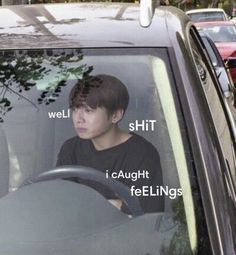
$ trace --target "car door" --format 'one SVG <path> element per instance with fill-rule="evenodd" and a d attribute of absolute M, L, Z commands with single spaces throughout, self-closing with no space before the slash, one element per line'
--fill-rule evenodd
<path fill-rule="evenodd" d="M 224 192 L 226 196 L 227 212 L 222 209 L 220 204 L 217 205 L 217 209 L 220 214 L 224 214 L 225 219 L 229 225 L 229 229 L 231 229 L 232 236 L 230 240 L 227 240 L 228 244 L 234 242 L 234 247 L 236 238 L 235 235 L 236 231 L 235 220 L 235 216 L 233 212 L 236 208 L 236 198 L 235 194 L 236 180 L 236 173 L 235 150 L 234 130 L 230 123 L 230 117 L 223 99 L 222 92 L 218 83 L 212 71 L 212 67 L 206 65 L 207 61 L 203 61 L 206 59 L 205 53 L 202 50 L 201 41 L 195 31 L 191 29 L 190 36 L 190 44 L 192 49 L 192 53 L 194 58 L 205 95 L 207 101 L 211 112 L 212 119 L 216 133 L 216 149 L 218 152 L 219 159 L 221 166 L 221 172 L 220 176 L 216 176 L 219 180 L 224 182 L 224 186 L 220 192 Z M 230 238 L 230 233 L 228 233 L 229 237 Z"/>

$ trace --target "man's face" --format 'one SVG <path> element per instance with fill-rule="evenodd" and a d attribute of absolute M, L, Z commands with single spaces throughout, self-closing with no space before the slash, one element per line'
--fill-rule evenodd
<path fill-rule="evenodd" d="M 114 124 L 113 117 L 108 115 L 107 110 L 103 107 L 97 107 L 96 109 L 92 109 L 92 108 L 86 105 L 80 107 L 73 110 L 72 115 L 73 123 L 76 131 L 79 137 L 83 139 L 94 139 L 103 135 L 110 130 L 110 129 Z"/>

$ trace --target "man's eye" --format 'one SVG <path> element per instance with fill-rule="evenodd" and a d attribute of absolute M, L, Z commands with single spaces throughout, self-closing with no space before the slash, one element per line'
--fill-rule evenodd
<path fill-rule="evenodd" d="M 78 112 L 79 108 L 72 108 L 73 113 L 74 112 Z"/>
<path fill-rule="evenodd" d="M 90 113 L 94 110 L 90 108 L 85 108 L 85 112 Z"/>

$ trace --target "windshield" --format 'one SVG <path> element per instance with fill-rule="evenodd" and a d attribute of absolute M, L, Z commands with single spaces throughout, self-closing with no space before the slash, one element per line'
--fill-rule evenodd
<path fill-rule="evenodd" d="M 226 20 L 225 16 L 223 12 L 214 12 L 213 11 L 209 12 L 189 13 L 188 15 L 191 19 L 192 20 L 195 22 L 199 22 L 212 21 L 222 21 Z"/>
<path fill-rule="evenodd" d="M 1 89 L 0 93 L 1 125 L 1 167 L 5 172 L 5 179 L 1 181 L 10 185 L 7 191 L 13 196 L 18 193 L 23 196 L 22 201 L 18 197 L 16 204 L 21 207 L 29 219 L 33 214 L 38 220 L 31 222 L 28 228 L 24 227 L 24 235 L 18 235 L 16 230 L 11 234 L 16 242 L 10 242 L 10 247 L 15 247 L 22 242 L 27 243 L 27 232 L 29 236 L 32 251 L 36 250 L 41 241 L 45 247 L 52 241 L 44 229 L 50 228 L 50 233 L 57 231 L 59 227 L 52 226 L 53 222 L 60 221 L 60 234 L 53 242 L 57 250 L 64 249 L 66 244 L 71 243 L 68 249 L 83 254 L 110 254 L 109 245 L 114 248 L 114 239 L 117 249 L 111 254 L 124 254 L 123 250 L 132 254 L 139 254 L 141 248 L 148 254 L 197 254 L 197 228 L 189 169 L 191 165 L 190 153 L 184 144 L 182 136 L 185 135 L 180 112 L 173 95 L 173 81 L 166 49 L 114 50 L 56 50 L 4 52 L 1 56 L 0 65 Z M 137 197 L 145 214 L 138 217 L 132 216 L 129 203 L 125 204 L 117 194 L 80 179 L 67 179 L 50 181 L 19 188 L 27 179 L 53 169 L 57 166 L 68 170 L 79 165 L 91 167 L 104 174 L 106 179 L 118 180 L 129 188 L 131 197 Z M 12 201 L 10 212 L 14 214 L 14 224 L 22 224 L 22 214 L 11 212 L 16 210 Z M 28 210 L 26 205 L 34 194 L 41 199 L 35 199 L 38 205 Z M 40 230 L 36 231 L 34 226 L 46 214 L 48 223 L 41 223 Z M 91 187 L 81 188 L 78 193 L 73 190 L 85 185 L 92 186 L 97 191 L 90 194 Z M 43 193 L 47 193 L 47 205 L 43 204 Z M 8 203 L 7 194 L 3 203 Z M 6 243 L 10 238 L 5 233 Z M 106 247 L 98 251 L 97 246 Z M 76 215 L 76 223 L 71 220 Z M 68 213 L 68 222 L 64 219 Z M 115 139 L 109 140 L 109 136 Z"/>
<path fill-rule="evenodd" d="M 236 42 L 236 27 L 232 25 L 226 26 L 219 26 L 215 25 L 217 26 L 205 27 L 203 27 L 202 30 L 215 42 Z"/>

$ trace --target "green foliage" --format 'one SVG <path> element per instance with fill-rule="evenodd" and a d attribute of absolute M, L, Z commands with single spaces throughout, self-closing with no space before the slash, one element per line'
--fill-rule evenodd
<path fill-rule="evenodd" d="M 4 117 L 6 113 L 12 109 L 11 103 L 7 98 L 4 98 L 0 99 L 0 122 L 3 122 L 3 115 Z"/>
<path fill-rule="evenodd" d="M 222 8 L 230 15 L 231 15 L 232 9 L 234 2 L 234 0 L 169 0 L 169 4 L 177 7 L 185 11 L 190 9 L 205 8 Z"/>
<path fill-rule="evenodd" d="M 84 58 L 80 51 L 66 52 L 62 50 L 58 50 L 57 53 L 46 51 L 39 51 L 29 52 L 25 51 L 21 53 L 17 52 L 6 52 L 0 56 L 0 122 L 3 122 L 4 117 L 13 107 L 9 96 L 14 95 L 19 99 L 23 99 L 29 102 L 37 108 L 37 104 L 44 104 L 48 105 L 56 100 L 62 90 L 62 87 L 66 86 L 66 80 L 72 77 L 75 79 L 81 79 L 84 75 L 88 75 L 92 71 L 92 67 L 88 67 L 85 65 L 76 66 Z M 37 102 L 33 102 L 27 98 L 27 92 L 43 81 L 45 83 Z M 72 63 L 75 63 L 73 67 Z"/>

